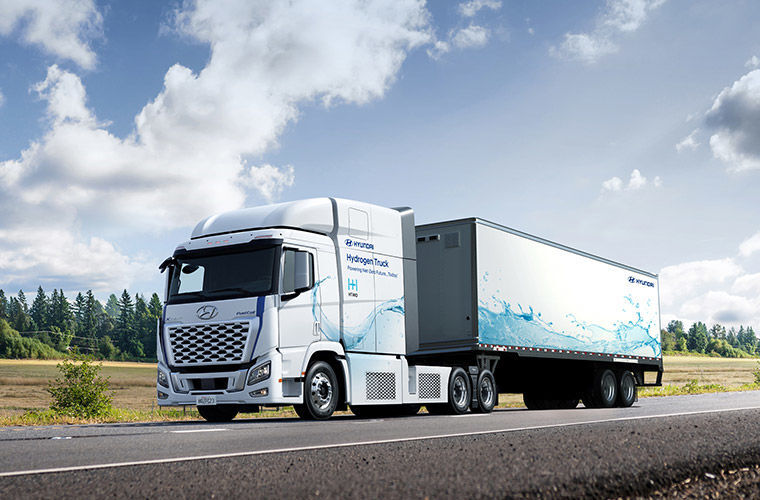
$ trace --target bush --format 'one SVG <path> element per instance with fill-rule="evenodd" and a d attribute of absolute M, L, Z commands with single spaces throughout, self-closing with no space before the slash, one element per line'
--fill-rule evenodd
<path fill-rule="evenodd" d="M 103 365 L 93 363 L 84 357 L 76 362 L 71 359 L 66 359 L 57 365 L 61 375 L 56 380 L 50 382 L 47 390 L 53 398 L 50 408 L 54 413 L 67 416 L 89 418 L 105 416 L 111 413 L 113 394 L 109 392 L 109 379 L 98 376 Z"/>

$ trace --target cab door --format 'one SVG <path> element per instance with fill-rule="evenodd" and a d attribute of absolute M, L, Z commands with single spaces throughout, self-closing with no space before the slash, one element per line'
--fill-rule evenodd
<path fill-rule="evenodd" d="M 314 287 L 318 276 L 316 252 L 314 248 L 295 246 L 284 246 L 282 254 L 280 268 L 280 295 L 279 322 L 280 348 L 307 346 L 320 338 L 319 333 L 320 310 L 319 305 L 321 299 L 319 289 Z M 305 284 L 304 273 L 307 275 Z"/>

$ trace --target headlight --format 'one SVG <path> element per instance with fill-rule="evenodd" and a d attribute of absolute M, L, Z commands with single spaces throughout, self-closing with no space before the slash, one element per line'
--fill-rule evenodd
<path fill-rule="evenodd" d="M 168 378 L 164 372 L 159 369 L 157 372 L 157 383 L 162 386 L 167 388 L 169 387 L 169 383 Z"/>
<path fill-rule="evenodd" d="M 270 376 L 270 372 L 271 362 L 267 362 L 252 369 L 249 374 L 247 382 L 248 385 L 253 385 L 269 378 Z"/>

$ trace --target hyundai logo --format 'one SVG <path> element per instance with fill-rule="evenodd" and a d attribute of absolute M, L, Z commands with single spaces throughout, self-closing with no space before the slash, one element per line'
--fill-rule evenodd
<path fill-rule="evenodd" d="M 212 319 L 216 317 L 218 313 L 217 307 L 210 305 L 206 305 L 197 309 L 196 314 L 199 319 L 204 320 L 208 320 Z"/>

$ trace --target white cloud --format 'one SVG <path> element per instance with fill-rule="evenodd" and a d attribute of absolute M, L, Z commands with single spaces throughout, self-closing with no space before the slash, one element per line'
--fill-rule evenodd
<path fill-rule="evenodd" d="M 680 319 L 688 323 L 702 321 L 708 324 L 719 323 L 737 326 L 741 324 L 754 326 L 756 328 L 760 326 L 760 272 L 747 272 L 736 261 L 734 257 L 720 259 L 688 262 L 666 267 L 661 270 L 659 278 L 663 319 Z M 748 256 L 760 249 L 760 233 L 744 241 L 739 248 L 739 255 Z"/>
<path fill-rule="evenodd" d="M 604 191 L 621 191 L 623 188 L 623 182 L 620 178 L 615 176 L 607 180 L 602 183 L 602 187 Z"/>
<path fill-rule="evenodd" d="M 602 182 L 602 192 L 617 192 L 625 190 L 632 191 L 642 189 L 648 185 L 648 181 L 646 177 L 644 177 L 638 169 L 634 169 L 631 174 L 628 182 L 626 186 L 622 180 L 616 176 Z M 662 187 L 662 179 L 657 175 L 652 181 L 652 185 L 657 188 Z"/>
<path fill-rule="evenodd" d="M 688 136 L 678 143 L 676 144 L 675 148 L 678 153 L 684 150 L 693 150 L 697 148 L 700 144 L 696 139 L 696 135 L 700 129 L 695 129 L 697 130 L 692 131 Z"/>
<path fill-rule="evenodd" d="M 744 257 L 748 257 L 753 254 L 760 251 L 760 232 L 759 232 L 742 242 L 739 247 L 739 251 L 740 255 Z"/>
<path fill-rule="evenodd" d="M 197 1 L 176 12 L 175 29 L 211 46 L 211 57 L 199 74 L 177 63 L 166 72 L 163 90 L 136 115 L 134 132 L 122 139 L 110 133 L 87 105 L 85 89 L 79 77 L 54 65 L 34 90 L 47 105 L 48 130 L 15 159 L 0 162 L 0 230 L 12 235 L 26 227 L 36 235 L 60 231 L 60 254 L 90 256 L 72 262 L 102 272 L 115 288 L 123 288 L 139 262 L 133 262 L 101 236 L 118 226 L 122 237 L 190 225 L 210 213 L 238 208 L 248 199 L 270 201 L 294 183 L 294 167 L 248 164 L 275 145 L 286 125 L 298 119 L 300 104 L 317 100 L 328 106 L 342 103 L 361 104 L 380 98 L 393 83 L 409 50 L 432 41 L 427 10 L 420 0 L 328 3 L 303 0 L 275 2 L 242 0 L 227 2 Z M 19 281 L 25 275 L 31 283 L 41 272 L 76 278 L 76 272 L 60 264 L 49 268 L 19 267 L 27 252 L 43 254 L 56 246 L 41 238 L 26 242 L 18 238 L 0 239 L 0 275 L 5 283 L 11 274 Z M 91 259 L 96 251 L 111 257 L 111 264 Z M 112 274 L 102 266 L 120 269 Z M 85 226 L 91 234 L 80 233 Z"/>
<path fill-rule="evenodd" d="M 498 10 L 502 7 L 502 2 L 497 0 L 472 0 L 458 4 L 458 9 L 460 14 L 464 17 L 474 17 L 481 9 L 486 8 L 493 10 Z"/>
<path fill-rule="evenodd" d="M 744 75 L 730 86 L 720 92 L 706 116 L 706 124 L 717 131 L 710 138 L 710 145 L 714 156 L 727 164 L 730 171 L 740 171 L 760 169 L 760 114 L 760 69 L 756 69 Z"/>
<path fill-rule="evenodd" d="M 431 47 L 426 50 L 428 56 L 435 60 L 439 59 L 445 54 L 449 52 L 451 47 L 450 43 L 446 42 L 447 41 L 436 40 Z"/>
<path fill-rule="evenodd" d="M 469 25 L 468 27 L 457 30 L 451 39 L 451 41 L 455 47 L 463 49 L 481 47 L 487 43 L 489 35 L 489 31 L 484 27 L 476 25 Z"/>
<path fill-rule="evenodd" d="M 745 62 L 745 67 L 750 69 L 754 69 L 760 67 L 760 60 L 757 56 L 753 55 L 749 60 Z"/>
<path fill-rule="evenodd" d="M 83 68 L 90 69 L 95 66 L 96 56 L 89 44 L 90 39 L 102 36 L 102 17 L 93 0 L 5 0 L 0 3 L 0 35 L 8 36 L 18 29 L 23 42 L 41 47 L 44 51 L 63 59 L 71 60 Z"/>
<path fill-rule="evenodd" d="M 604 10 L 597 16 L 594 29 L 587 33 L 566 33 L 562 44 L 558 47 L 550 47 L 550 53 L 555 56 L 568 59 L 580 61 L 587 64 L 592 64 L 598 61 L 603 56 L 616 52 L 618 48 L 616 41 L 622 33 L 631 33 L 639 29 L 651 12 L 661 6 L 667 0 L 607 0 Z"/>

